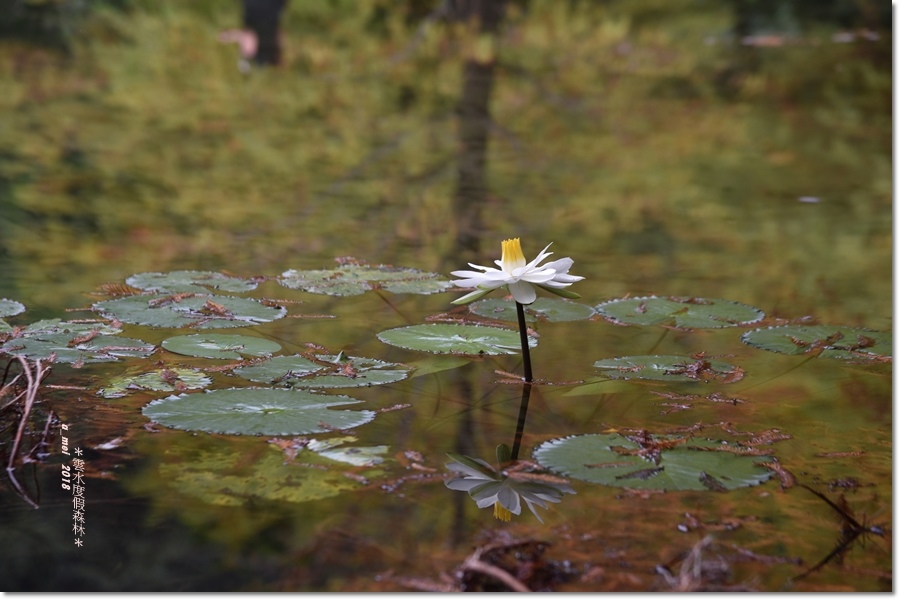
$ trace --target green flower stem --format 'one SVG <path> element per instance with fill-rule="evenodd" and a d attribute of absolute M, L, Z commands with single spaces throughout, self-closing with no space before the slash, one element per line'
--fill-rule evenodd
<path fill-rule="evenodd" d="M 517 315 L 524 362 L 524 377 L 526 384 L 531 384 L 533 379 L 526 323 L 525 319 L 524 306 L 516 300 Z"/>

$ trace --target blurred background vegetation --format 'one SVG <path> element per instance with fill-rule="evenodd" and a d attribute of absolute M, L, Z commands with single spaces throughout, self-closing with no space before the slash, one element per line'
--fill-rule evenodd
<path fill-rule="evenodd" d="M 509 234 L 535 240 L 526 255 L 551 240 L 565 240 L 564 253 L 578 258 L 598 300 L 630 292 L 718 295 L 795 314 L 812 313 L 848 324 L 883 327 L 890 311 L 891 181 L 891 12 L 887 3 L 864 0 L 748 0 L 510 1 L 495 45 L 471 29 L 434 18 L 444 4 L 436 0 L 289 2 L 282 19 L 283 61 L 279 67 L 240 72 L 236 48 L 217 42 L 219 31 L 240 26 L 239 2 L 111 0 L 2 0 L 0 7 L 0 212 L 0 294 L 24 299 L 37 310 L 81 303 L 80 293 L 102 281 L 118 281 L 132 272 L 186 268 L 226 269 L 243 274 L 331 264 L 333 257 L 351 254 L 367 260 L 444 271 L 456 267 L 453 197 L 459 160 L 457 117 L 465 60 L 492 62 L 494 81 L 480 239 L 492 245 Z M 825 297 L 841 297 L 833 314 Z"/>

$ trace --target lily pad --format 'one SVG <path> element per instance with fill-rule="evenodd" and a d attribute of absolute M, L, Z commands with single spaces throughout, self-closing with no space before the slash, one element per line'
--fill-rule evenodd
<path fill-rule="evenodd" d="M 403 268 L 385 265 L 373 266 L 357 264 L 346 264 L 334 269 L 297 271 L 292 269 L 284 272 L 279 280 L 282 286 L 292 289 L 300 289 L 311 293 L 338 296 L 348 296 L 359 295 L 374 289 L 382 289 L 394 293 L 434 294 L 453 287 L 451 282 L 440 278 L 438 274 L 424 272 L 409 268 Z"/>
<path fill-rule="evenodd" d="M 331 407 L 362 402 L 347 396 L 317 394 L 303 390 L 259 388 L 232 388 L 199 393 L 177 395 L 153 401 L 143 408 L 143 414 L 148 418 L 165 426 L 183 430 L 230 434 L 261 435 L 300 435 L 355 427 L 370 422 L 377 415 L 372 411 L 331 410 Z"/>
<path fill-rule="evenodd" d="M 522 349 L 518 331 L 483 326 L 450 324 L 424 324 L 386 330 L 378 334 L 378 338 L 384 343 L 408 349 L 435 353 L 475 355 L 482 354 L 494 355 L 503 354 L 515 354 Z M 533 338 L 528 338 L 529 347 L 535 347 L 538 341 Z"/>
<path fill-rule="evenodd" d="M 95 303 L 92 308 L 108 318 L 113 318 L 123 322 L 162 328 L 228 328 L 248 326 L 275 320 L 284 316 L 286 312 L 285 308 L 267 306 L 253 299 L 220 296 L 189 294 L 175 294 L 173 295 L 143 295 L 131 296 Z"/>
<path fill-rule="evenodd" d="M 211 384 L 211 379 L 202 372 L 195 369 L 171 368 L 173 369 L 159 369 L 144 373 L 114 377 L 107 386 L 99 391 L 99 395 L 105 398 L 120 398 L 133 391 L 151 391 L 170 392 L 204 388 Z"/>
<path fill-rule="evenodd" d="M 280 344 L 263 338 L 232 334 L 195 334 L 168 338 L 161 343 L 162 347 L 171 352 L 184 355 L 205 358 L 217 358 L 237 360 L 243 356 L 258 357 L 269 356 L 281 349 Z"/>
<path fill-rule="evenodd" d="M 840 326 L 817 325 L 813 326 L 780 326 L 756 329 L 742 334 L 741 339 L 744 343 L 756 348 L 790 355 L 807 354 L 842 359 L 888 357 L 892 357 L 892 333 Z"/>
<path fill-rule="evenodd" d="M 640 379 L 675 382 L 704 382 L 733 383 L 743 378 L 743 369 L 720 360 L 672 355 L 666 356 L 646 355 L 611 358 L 595 362 L 594 366 L 602 370 L 604 376 L 613 379 Z"/>
<path fill-rule="evenodd" d="M 385 445 L 362 447 L 356 446 L 344 447 L 345 443 L 358 441 L 353 435 L 337 438 L 331 438 L 324 440 L 310 440 L 306 448 L 326 458 L 339 462 L 366 467 L 375 466 L 384 462 L 383 456 L 390 449 Z"/>
<path fill-rule="evenodd" d="M 271 384 L 282 384 L 294 387 L 309 388 L 334 388 L 361 387 L 391 383 L 404 379 L 410 371 L 407 367 L 374 359 L 347 356 L 342 353 L 337 355 L 316 355 L 314 361 L 300 355 L 273 358 L 257 364 L 235 369 L 234 373 L 255 382 Z"/>
<path fill-rule="evenodd" d="M 716 299 L 647 296 L 642 297 L 618 299 L 603 303 L 596 307 L 597 312 L 605 318 L 617 324 L 638 325 L 670 325 L 683 329 L 719 328 L 751 324 L 764 318 L 764 313 L 759 309 L 743 304 L 726 300 Z"/>
<path fill-rule="evenodd" d="M 360 484 L 344 476 L 342 472 L 286 463 L 280 453 L 268 452 L 259 460 L 249 462 L 243 452 L 222 450 L 215 452 L 203 452 L 189 460 L 182 460 L 161 465 L 159 469 L 161 480 L 169 482 L 177 492 L 192 496 L 212 505 L 227 506 L 242 506 L 256 499 L 301 503 L 335 496 L 343 492 L 361 488 Z M 307 463 L 322 461 L 311 456 Z"/>
<path fill-rule="evenodd" d="M 257 281 L 225 275 L 217 272 L 185 270 L 164 273 L 150 272 L 131 275 L 125 280 L 128 285 L 141 290 L 160 293 L 194 293 L 207 294 L 211 289 L 229 292 L 246 292 L 257 288 Z"/>
<path fill-rule="evenodd" d="M 6 317 L 20 314 L 26 310 L 26 307 L 21 303 L 17 301 L 3 298 L 5 299 L 0 299 L 0 317 Z"/>
<path fill-rule="evenodd" d="M 526 321 L 531 322 L 541 319 L 553 322 L 574 321 L 588 319 L 596 312 L 592 307 L 571 301 L 555 298 L 538 298 L 535 302 L 524 307 Z M 515 301 L 496 298 L 478 301 L 470 305 L 471 312 L 481 316 L 501 320 L 517 322 L 518 318 Z"/>
<path fill-rule="evenodd" d="M 76 364 L 98 362 L 110 362 L 129 357 L 146 358 L 156 350 L 156 346 L 136 339 L 105 335 L 81 334 L 74 332 L 67 333 L 39 333 L 9 340 L 0 347 L 0 352 L 23 355 L 31 359 L 47 359 L 52 355 L 56 355 L 56 362 Z"/>
<path fill-rule="evenodd" d="M 550 440 L 540 445 L 534 452 L 534 458 L 541 465 L 564 476 L 604 485 L 637 489 L 723 491 L 756 485 L 766 481 L 772 476 L 772 472 L 753 463 L 771 461 L 770 457 L 741 455 L 723 450 L 724 442 L 693 438 L 680 443 L 670 436 L 652 436 L 649 444 L 640 444 L 620 434 L 591 434 Z M 660 446 L 659 452 L 652 452 L 654 442 Z"/>

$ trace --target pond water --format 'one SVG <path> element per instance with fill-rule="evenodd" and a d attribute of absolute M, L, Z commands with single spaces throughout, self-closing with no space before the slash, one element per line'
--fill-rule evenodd
<path fill-rule="evenodd" d="M 22 450 L 0 489 L 6 543 L 0 553 L 0 577 L 10 591 L 376 591 L 509 589 L 498 567 L 533 589 L 584 591 L 747 589 L 763 591 L 891 591 L 892 466 L 892 366 L 889 352 L 868 352 L 892 334 L 890 28 L 839 43 L 830 24 L 769 37 L 769 46 L 738 43 L 730 4 L 698 10 L 692 2 L 656 3 L 513 3 L 495 33 L 372 4 L 291 4 L 283 17 L 285 54 L 282 66 L 243 73 L 235 67 L 236 50 L 214 40 L 240 18 L 222 3 L 133 5 L 127 12 L 99 8 L 85 19 L 68 55 L 10 39 L 0 42 L 3 126 L 0 130 L 0 295 L 27 308 L 3 319 L 12 329 L 47 319 L 100 319 L 92 304 L 127 297 L 132 274 L 192 270 L 224 273 L 259 285 L 211 297 L 204 314 L 215 316 L 226 296 L 261 299 L 281 317 L 229 328 L 162 327 L 123 320 L 120 335 L 154 346 L 150 357 L 54 364 L 27 423 Z M 359 367 L 335 361 L 350 385 L 318 391 L 359 401 L 329 408 L 369 417 L 350 427 L 317 423 L 277 435 L 233 435 L 218 425 L 180 428 L 151 420 L 142 409 L 174 393 L 126 388 L 119 398 L 106 393 L 119 377 L 181 367 L 203 369 L 211 390 L 259 385 L 225 367 L 242 359 L 194 358 L 161 347 L 171 337 L 198 333 L 244 335 L 277 343 L 276 357 L 304 353 L 371 358 L 409 368 L 398 381 L 358 387 Z M 552 259 L 572 256 L 584 319 L 532 319 L 534 386 L 522 384 L 523 354 L 435 354 L 381 341 L 380 333 L 412 325 L 487 322 L 468 307 L 451 305 L 464 291 L 392 291 L 387 283 L 355 296 L 285 286 L 285 272 L 387 264 L 453 279 L 449 272 L 500 259 L 501 241 L 518 236 L 529 260 L 551 241 Z M 447 484 L 451 452 L 497 464 L 496 448 L 518 437 L 529 480 L 572 486 L 559 502 L 502 520 Z M 693 450 L 686 468 L 710 454 L 726 464 L 699 490 L 661 489 L 650 472 L 596 483 L 555 470 L 534 450 L 568 439 L 609 439 L 606 452 L 573 451 L 579 469 L 658 468 L 651 454 L 713 441 L 741 453 Z M 662 324 L 626 324 L 600 315 L 610 300 L 652 295 L 682 299 Z M 757 327 L 817 325 L 845 331 L 840 340 L 785 334 L 795 354 L 767 351 L 741 341 Z M 716 328 L 674 327 L 675 319 L 713 299 L 749 305 L 765 315 L 762 320 L 726 317 Z M 634 370 L 601 370 L 597 361 L 647 355 L 682 357 L 658 380 L 637 378 Z M 60 474 L 82 451 L 85 530 L 73 534 L 73 498 Z M 1 415 L 3 460 L 8 461 L 21 416 L 11 402 Z M 737 367 L 706 382 L 706 359 Z M 48 453 L 24 461 L 47 427 Z M 635 319 L 656 307 L 650 300 L 629 309 Z M 852 351 L 838 358 L 820 350 L 829 344 Z M 166 294 L 155 296 L 159 306 L 186 301 Z M 516 336 L 516 320 L 493 320 Z M 520 412 L 523 390 L 530 392 L 524 424 Z M 695 379 L 671 377 L 693 367 Z"/>

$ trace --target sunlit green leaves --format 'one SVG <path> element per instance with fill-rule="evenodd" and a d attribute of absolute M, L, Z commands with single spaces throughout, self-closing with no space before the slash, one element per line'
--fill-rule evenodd
<path fill-rule="evenodd" d="M 92 308 L 105 316 L 124 322 L 162 328 L 227 328 L 248 326 L 272 321 L 283 317 L 287 310 L 281 307 L 267 306 L 256 300 L 245 298 L 193 294 L 189 293 L 168 295 L 143 295 L 131 296 L 95 303 Z"/>
<path fill-rule="evenodd" d="M 300 289 L 311 293 L 338 296 L 349 296 L 358 295 L 374 289 L 383 289 L 390 292 L 397 293 L 430 294 L 443 291 L 453 286 L 450 282 L 442 279 L 437 274 L 424 272 L 409 268 L 403 268 L 383 265 L 375 266 L 356 264 L 346 264 L 334 269 L 297 271 L 292 269 L 284 272 L 278 281 L 289 289 Z"/>
<path fill-rule="evenodd" d="M 281 349 L 281 345 L 273 341 L 258 337 L 240 335 L 218 334 L 196 334 L 168 338 L 162 342 L 161 346 L 168 351 L 183 355 L 206 358 L 239 359 L 243 356 L 252 357 L 260 357 L 269 356 Z"/>
<path fill-rule="evenodd" d="M 524 307 L 526 321 L 544 320 L 555 322 L 583 320 L 590 317 L 595 313 L 594 309 L 586 305 L 557 298 L 538 298 L 535 302 Z M 470 310 L 480 316 L 501 320 L 516 322 L 518 317 L 515 302 L 511 300 L 492 298 L 479 301 L 470 305 Z"/>
<path fill-rule="evenodd" d="M 769 479 L 772 472 L 753 463 L 768 461 L 770 457 L 744 456 L 723 449 L 723 442 L 695 438 L 680 439 L 669 436 L 653 436 L 644 443 L 640 444 L 620 434 L 591 434 L 551 440 L 540 445 L 534 452 L 534 458 L 541 465 L 564 476 L 605 485 L 638 489 L 726 491 L 759 484 Z"/>
<path fill-rule="evenodd" d="M 258 284 L 252 280 L 229 276 L 217 272 L 185 270 L 164 273 L 150 272 L 131 275 L 126 279 L 126 283 L 132 287 L 146 291 L 160 293 L 191 293 L 208 294 L 211 289 L 227 292 L 244 292 L 254 290 Z"/>
<path fill-rule="evenodd" d="M 137 374 L 128 374 L 115 377 L 110 380 L 109 384 L 98 392 L 103 398 L 119 398 L 135 391 L 149 391 L 170 392 L 204 388 L 211 384 L 211 379 L 201 371 L 195 369 L 173 368 L 165 368 Z"/>
<path fill-rule="evenodd" d="M 892 357 L 892 333 L 840 326 L 823 325 L 805 326 L 781 326 L 757 329 L 743 334 L 740 339 L 748 345 L 761 349 L 791 355 L 805 354 L 842 359 L 888 357 Z"/>
<path fill-rule="evenodd" d="M 401 365 L 373 359 L 347 356 L 341 353 L 337 355 L 318 355 L 307 357 L 300 355 L 275 357 L 259 363 L 233 370 L 235 374 L 255 382 L 304 388 L 337 388 L 360 387 L 390 383 L 402 380 L 408 375 L 409 369 Z"/>
<path fill-rule="evenodd" d="M 646 356 L 631 356 L 606 359 L 595 362 L 594 366 L 602 371 L 603 375 L 611 379 L 642 379 L 675 382 L 707 382 L 730 383 L 740 380 L 744 375 L 741 368 L 719 360 L 696 357 L 679 356 L 675 355 L 665 356 L 648 355 Z"/>
<path fill-rule="evenodd" d="M 142 409 L 147 418 L 168 427 L 186 430 L 230 434 L 263 435 L 299 435 L 355 427 L 373 420 L 376 414 L 371 411 L 332 410 L 331 407 L 357 403 L 361 401 L 346 396 L 317 394 L 302 390 L 258 388 L 230 388 L 201 393 L 182 394 L 153 401 Z"/>
<path fill-rule="evenodd" d="M 485 354 L 495 355 L 502 354 L 515 354 L 522 348 L 518 332 L 494 327 L 451 324 L 424 324 L 392 329 L 379 333 L 378 338 L 385 343 L 404 348 L 435 353 L 462 354 L 472 355 Z M 535 347 L 538 342 L 534 339 L 529 337 L 529 347 Z"/>
<path fill-rule="evenodd" d="M 683 329 L 718 328 L 749 324 L 761 320 L 764 316 L 763 312 L 753 307 L 735 302 L 717 299 L 664 297 L 649 296 L 619 299 L 606 302 L 595 307 L 598 313 L 614 323 L 634 325 L 668 325 Z"/>

